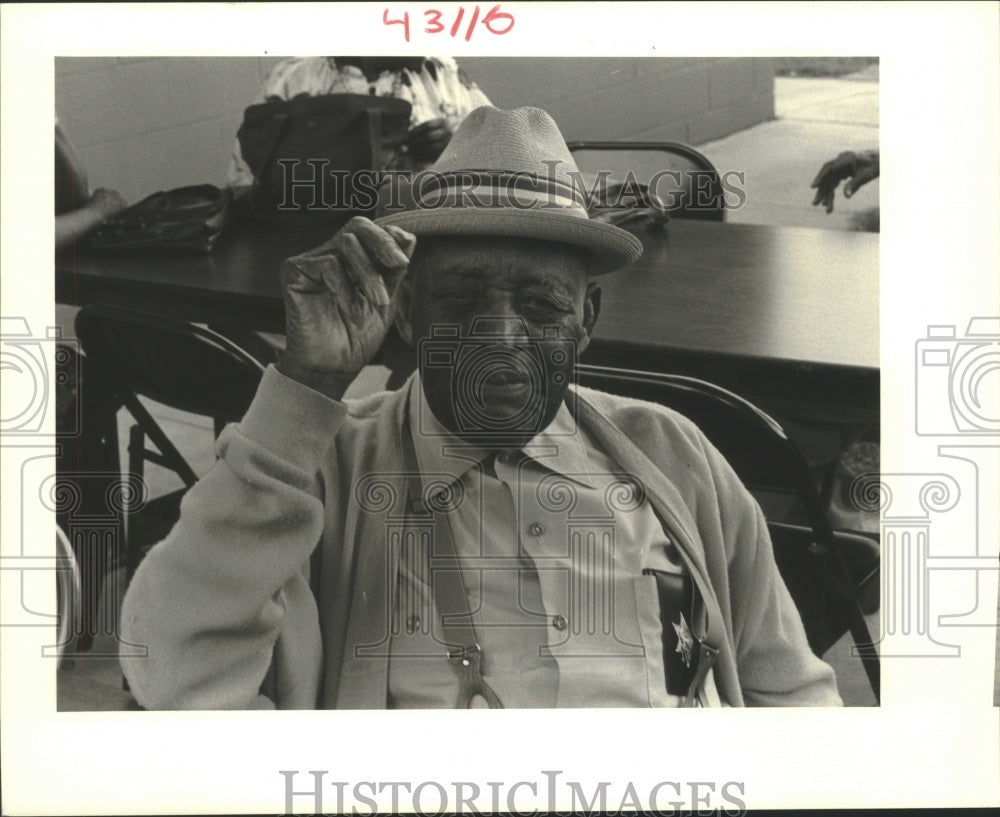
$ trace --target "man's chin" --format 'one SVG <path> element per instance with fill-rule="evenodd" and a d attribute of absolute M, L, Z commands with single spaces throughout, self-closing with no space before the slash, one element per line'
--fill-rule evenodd
<path fill-rule="evenodd" d="M 546 427 L 555 417 L 564 394 L 553 389 L 539 389 L 537 382 L 519 378 L 493 378 L 489 381 L 476 383 L 474 389 L 456 390 L 453 382 L 439 383 L 427 376 L 424 380 L 424 392 L 432 412 L 447 430 L 464 441 L 481 447 L 494 449 L 522 447 Z"/>

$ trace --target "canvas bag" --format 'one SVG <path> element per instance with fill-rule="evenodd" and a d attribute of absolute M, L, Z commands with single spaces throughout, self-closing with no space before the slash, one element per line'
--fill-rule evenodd
<path fill-rule="evenodd" d="M 253 105 L 246 109 L 238 137 L 243 157 L 255 177 L 250 199 L 252 210 L 258 214 L 306 213 L 313 202 L 320 209 L 332 208 L 363 213 L 374 209 L 374 199 L 369 207 L 359 206 L 367 194 L 356 176 L 359 171 L 382 170 L 392 162 L 408 131 L 412 105 L 406 100 L 357 94 L 330 94 Z M 321 194 L 314 196 L 306 186 L 289 189 L 287 176 L 291 170 L 294 180 L 317 178 L 324 168 L 349 172 L 347 184 L 326 174 Z"/>

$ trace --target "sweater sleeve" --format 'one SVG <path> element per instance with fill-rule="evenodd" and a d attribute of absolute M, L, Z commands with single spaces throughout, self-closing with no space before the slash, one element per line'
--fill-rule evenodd
<path fill-rule="evenodd" d="M 180 519 L 167 538 L 150 551 L 136 572 L 123 601 L 120 629 L 125 642 L 147 648 L 147 657 L 122 658 L 123 670 L 138 703 L 148 709 L 231 709 L 271 707 L 276 704 L 259 693 L 275 652 L 299 656 L 297 667 L 283 667 L 279 687 L 279 705 L 300 708 L 315 707 L 322 664 L 322 652 L 318 618 L 307 575 L 308 558 L 321 538 L 324 517 L 319 472 L 347 408 L 285 377 L 270 366 L 266 372 L 252 404 L 241 423 L 227 427 L 216 443 L 217 462 L 182 500 Z"/>
<path fill-rule="evenodd" d="M 833 669 L 812 652 L 798 611 L 777 567 L 767 525 L 761 509 L 719 452 L 710 445 L 706 445 L 715 480 L 729 565 L 730 597 L 738 676 L 745 703 L 749 706 L 842 706 Z"/>

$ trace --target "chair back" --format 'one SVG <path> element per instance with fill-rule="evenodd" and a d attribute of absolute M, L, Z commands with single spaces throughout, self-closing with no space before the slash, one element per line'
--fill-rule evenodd
<path fill-rule="evenodd" d="M 791 495 L 798 499 L 808 523 L 823 540 L 829 539 L 830 529 L 808 467 L 801 454 L 776 420 L 746 399 L 717 385 L 691 377 L 579 364 L 578 378 L 581 385 L 656 403 L 672 408 L 693 421 L 724 456 L 747 487 L 753 490 Z"/>
<path fill-rule="evenodd" d="M 727 460 L 748 489 L 791 494 L 799 499 L 809 527 L 786 524 L 778 520 L 768 520 L 776 564 L 801 616 L 812 651 L 821 656 L 848 631 L 852 635 L 875 695 L 879 696 L 879 659 L 863 616 L 878 610 L 879 603 L 879 544 L 871 538 L 832 530 L 816 487 L 804 458 L 777 421 L 747 400 L 719 386 L 690 377 L 579 364 L 577 379 L 581 385 L 652 402 L 672 408 L 694 422 Z"/>
<path fill-rule="evenodd" d="M 76 333 L 87 356 L 103 369 L 116 385 L 180 411 L 232 421 L 240 419 L 252 400 L 264 370 L 259 362 L 227 338 L 202 326 L 161 316 L 106 306 L 86 306 L 79 311 L 75 323 Z"/>
<path fill-rule="evenodd" d="M 725 197 L 720 175 L 710 160 L 695 148 L 678 142 L 626 141 L 575 141 L 567 144 L 587 184 L 592 185 L 602 172 L 608 172 L 607 183 L 624 182 L 631 177 L 657 195 L 673 218 L 718 221 L 725 221 Z"/>
<path fill-rule="evenodd" d="M 841 592 L 817 592 L 832 580 L 842 585 L 842 576 L 831 575 L 830 559 L 817 546 L 817 538 L 811 528 L 771 521 L 768 526 L 775 557 L 785 583 L 802 617 L 811 648 L 818 655 L 822 655 L 850 629 L 854 612 L 849 606 L 853 601 L 864 616 L 878 611 L 880 600 L 879 544 L 865 535 L 842 531 L 833 531 L 831 540 L 835 553 L 842 557 L 848 578 L 847 586 L 841 586 Z M 859 649 L 865 646 L 859 641 Z"/>

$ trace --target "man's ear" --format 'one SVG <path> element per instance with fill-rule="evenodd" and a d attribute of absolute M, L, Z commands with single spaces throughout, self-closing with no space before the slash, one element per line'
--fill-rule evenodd
<path fill-rule="evenodd" d="M 583 325 L 586 335 L 583 348 L 579 351 L 583 351 L 589 343 L 601 309 L 601 288 L 595 283 L 589 283 L 584 298 L 584 304 Z"/>
<path fill-rule="evenodd" d="M 413 290 L 413 277 L 412 268 L 407 270 L 397 287 L 394 297 L 395 304 L 394 319 L 394 324 L 398 333 L 408 347 L 413 348 L 413 328 L 411 320 L 411 313 Z"/>

